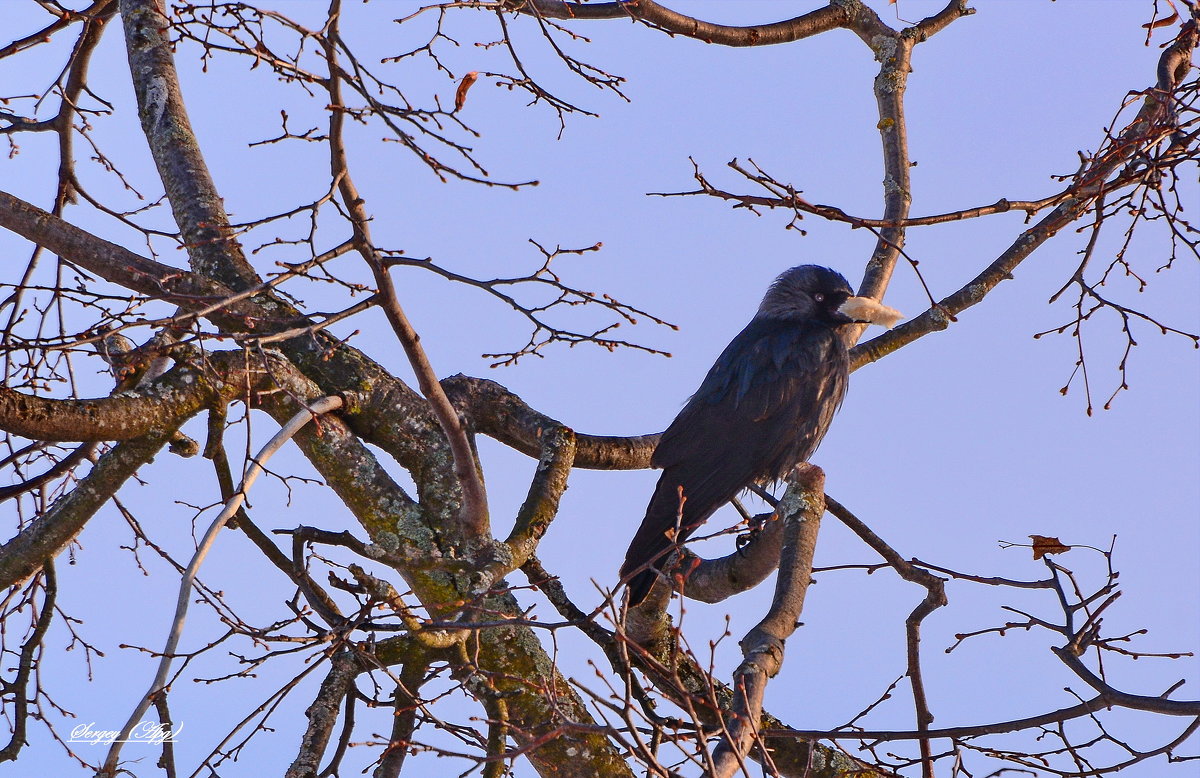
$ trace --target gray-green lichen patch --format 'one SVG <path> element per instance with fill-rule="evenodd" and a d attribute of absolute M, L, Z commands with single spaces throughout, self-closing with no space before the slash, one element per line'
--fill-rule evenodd
<path fill-rule="evenodd" d="M 150 77 L 146 92 L 146 104 L 145 108 L 151 129 L 157 128 L 166 110 L 170 92 L 167 79 L 158 75 Z"/>
<path fill-rule="evenodd" d="M 402 540 L 407 544 L 415 545 L 431 556 L 438 556 L 437 537 L 428 524 L 421 506 L 407 499 L 384 498 L 380 506 L 394 518 L 395 536 L 398 542 Z"/>
<path fill-rule="evenodd" d="M 882 182 L 885 194 L 890 196 L 895 195 L 901 195 L 906 197 L 910 194 L 907 191 L 895 178 L 888 176 Z"/>
<path fill-rule="evenodd" d="M 791 521 L 799 520 L 803 521 L 806 514 L 812 506 L 806 498 L 805 493 L 798 489 L 789 488 L 785 493 L 776 508 L 777 514 Z"/>
<path fill-rule="evenodd" d="M 945 330 L 949 325 L 950 321 L 945 311 L 940 306 L 931 308 L 928 315 L 934 328 L 938 330 Z"/>
<path fill-rule="evenodd" d="M 904 91 L 906 83 L 908 66 L 907 57 L 903 57 L 901 49 L 902 42 L 895 36 L 881 34 L 872 37 L 871 46 L 876 60 L 882 64 L 880 71 L 875 80 L 875 87 L 877 94 L 890 94 Z M 911 46 L 911 42 L 905 45 Z"/>
<path fill-rule="evenodd" d="M 366 545 L 365 550 L 366 554 L 372 558 L 377 559 L 385 558 L 400 549 L 400 541 L 398 536 L 394 533 L 385 531 L 377 532 L 374 538 L 374 542 Z"/>
<path fill-rule="evenodd" d="M 890 64 L 895 62 L 898 45 L 897 39 L 893 36 L 883 35 L 876 35 L 871 38 L 870 45 L 874 54 L 876 61 L 885 64 Z"/>

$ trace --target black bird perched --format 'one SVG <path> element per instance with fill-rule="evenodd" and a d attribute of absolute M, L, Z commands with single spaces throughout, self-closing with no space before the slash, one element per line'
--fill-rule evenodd
<path fill-rule="evenodd" d="M 870 322 L 892 326 L 901 314 L 868 298 L 855 297 L 846 279 L 834 270 L 814 265 L 802 265 L 783 272 L 768 289 L 753 319 L 725 348 L 699 387 L 661 437 L 651 459 L 652 465 L 663 470 L 644 518 L 627 551 L 620 575 L 628 580 L 630 606 L 643 601 L 674 548 L 724 504 L 753 484 L 777 481 L 815 452 L 846 392 L 849 370 L 848 348 L 842 330 L 845 325 Z"/>

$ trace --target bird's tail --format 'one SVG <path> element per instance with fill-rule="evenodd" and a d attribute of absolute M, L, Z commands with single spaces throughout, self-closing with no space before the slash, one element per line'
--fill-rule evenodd
<path fill-rule="evenodd" d="M 628 578 L 629 606 L 636 606 L 644 600 L 656 581 L 658 572 L 667 562 L 673 549 L 687 537 L 694 523 L 684 509 L 686 498 L 668 471 L 664 472 L 647 507 L 647 512 L 627 551 L 625 560 L 620 571 L 622 579 Z"/>
<path fill-rule="evenodd" d="M 647 569 L 633 576 L 629 581 L 627 585 L 627 589 L 629 594 L 629 607 L 634 607 L 638 605 L 647 597 L 657 578 L 657 571 L 654 569 Z"/>

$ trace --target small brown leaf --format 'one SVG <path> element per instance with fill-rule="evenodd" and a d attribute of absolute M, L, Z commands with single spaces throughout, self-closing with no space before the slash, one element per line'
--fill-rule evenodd
<path fill-rule="evenodd" d="M 455 112 L 461 110 L 465 102 L 469 90 L 476 81 L 478 77 L 478 71 L 470 71 L 462 79 L 457 89 L 455 99 Z"/>
<path fill-rule="evenodd" d="M 1152 22 L 1141 25 L 1143 29 L 1152 30 L 1173 25 L 1175 23 L 1179 20 L 1179 15 L 1177 10 L 1172 7 L 1172 14 L 1168 17 L 1156 20 Z"/>
<path fill-rule="evenodd" d="M 1053 554 L 1064 553 L 1070 550 L 1071 546 L 1063 544 L 1057 537 L 1048 537 L 1037 535 L 1031 535 L 1029 536 L 1033 543 L 1033 557 L 1036 561 L 1048 554 Z"/>

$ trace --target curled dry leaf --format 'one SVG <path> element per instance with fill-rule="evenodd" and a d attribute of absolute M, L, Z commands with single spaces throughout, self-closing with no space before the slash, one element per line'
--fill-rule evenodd
<path fill-rule="evenodd" d="M 1036 561 L 1048 554 L 1055 554 L 1067 552 L 1071 549 L 1071 546 L 1063 544 L 1057 537 L 1048 537 L 1037 535 L 1029 535 L 1032 541 L 1033 557 Z"/>
<path fill-rule="evenodd" d="M 478 71 L 471 71 L 464 76 L 457 87 L 455 99 L 455 112 L 461 110 L 465 102 L 469 90 L 476 81 L 478 77 Z"/>
<path fill-rule="evenodd" d="M 1143 29 L 1153 30 L 1174 25 L 1179 19 L 1179 14 L 1172 4 L 1172 14 L 1168 17 L 1156 20 L 1142 25 Z"/>

